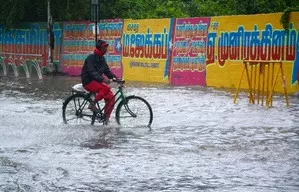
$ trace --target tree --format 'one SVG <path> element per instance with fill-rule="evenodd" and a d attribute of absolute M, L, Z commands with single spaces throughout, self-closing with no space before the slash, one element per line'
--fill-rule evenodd
<path fill-rule="evenodd" d="M 0 0 L 0 12 L 1 10 L 0 19 L 0 23 L 4 24 L 7 28 L 15 28 L 16 26 L 22 19 L 26 13 L 26 10 L 25 5 L 28 4 L 29 0 Z"/>
<path fill-rule="evenodd" d="M 99 7 L 100 19 L 112 19 L 114 18 L 127 19 L 170 18 L 195 17 L 208 16 L 231 15 L 282 12 L 288 8 L 292 11 L 294 7 L 298 6 L 298 0 L 213 0 L 99 0 L 100 4 Z M 47 22 L 47 0 L 0 0 L 0 23 L 5 25 L 8 29 L 14 27 L 20 22 Z M 51 11 L 54 21 L 69 21 L 90 20 L 91 12 L 91 0 L 51 0 Z"/>

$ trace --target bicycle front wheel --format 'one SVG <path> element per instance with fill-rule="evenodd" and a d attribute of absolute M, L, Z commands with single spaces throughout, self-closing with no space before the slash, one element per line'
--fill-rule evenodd
<path fill-rule="evenodd" d="M 89 124 L 93 125 L 95 120 L 95 115 L 88 107 L 91 102 L 91 99 L 87 97 L 87 99 L 85 94 L 77 93 L 67 98 L 63 104 L 62 113 L 64 123 L 67 124 L 84 125 Z"/>
<path fill-rule="evenodd" d="M 153 112 L 151 107 L 149 103 L 144 99 L 138 96 L 128 96 L 124 102 L 124 100 L 120 102 L 116 110 L 116 119 L 117 123 L 124 127 L 130 127 L 134 128 L 139 127 L 150 127 L 152 123 L 153 119 Z"/>

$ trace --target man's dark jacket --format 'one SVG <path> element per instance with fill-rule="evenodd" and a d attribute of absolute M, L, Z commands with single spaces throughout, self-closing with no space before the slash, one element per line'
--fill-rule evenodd
<path fill-rule="evenodd" d="M 89 83 L 94 80 L 95 80 L 101 83 L 104 79 L 102 75 L 105 74 L 109 79 L 116 78 L 116 77 L 111 71 L 104 57 L 105 56 L 100 56 L 94 53 L 92 54 L 90 54 L 85 60 L 81 73 L 81 77 L 83 86 L 87 85 Z"/>

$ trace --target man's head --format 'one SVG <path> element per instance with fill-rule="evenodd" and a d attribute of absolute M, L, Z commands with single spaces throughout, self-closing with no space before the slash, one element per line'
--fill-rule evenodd
<path fill-rule="evenodd" d="M 109 45 L 108 43 L 102 40 L 98 40 L 96 46 L 96 48 L 102 52 L 104 55 L 106 53 Z"/>

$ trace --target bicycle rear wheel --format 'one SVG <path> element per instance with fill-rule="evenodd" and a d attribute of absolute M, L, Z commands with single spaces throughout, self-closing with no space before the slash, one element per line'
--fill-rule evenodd
<path fill-rule="evenodd" d="M 63 104 L 62 112 L 63 118 L 64 123 L 67 124 L 84 125 L 89 124 L 93 125 L 95 121 L 96 114 L 89 109 L 88 108 L 89 104 L 91 103 L 91 99 L 87 97 L 87 99 L 85 94 L 81 93 L 77 93 L 77 94 L 72 95 L 68 98 L 67 98 Z"/>
<path fill-rule="evenodd" d="M 126 104 L 123 99 L 123 101 L 121 101 L 117 107 L 116 112 L 116 119 L 117 123 L 124 127 L 130 127 L 134 128 L 139 127 L 150 127 L 152 123 L 153 119 L 153 112 L 151 107 L 149 103 L 144 99 L 138 96 L 129 96 L 127 97 L 126 98 Z"/>

